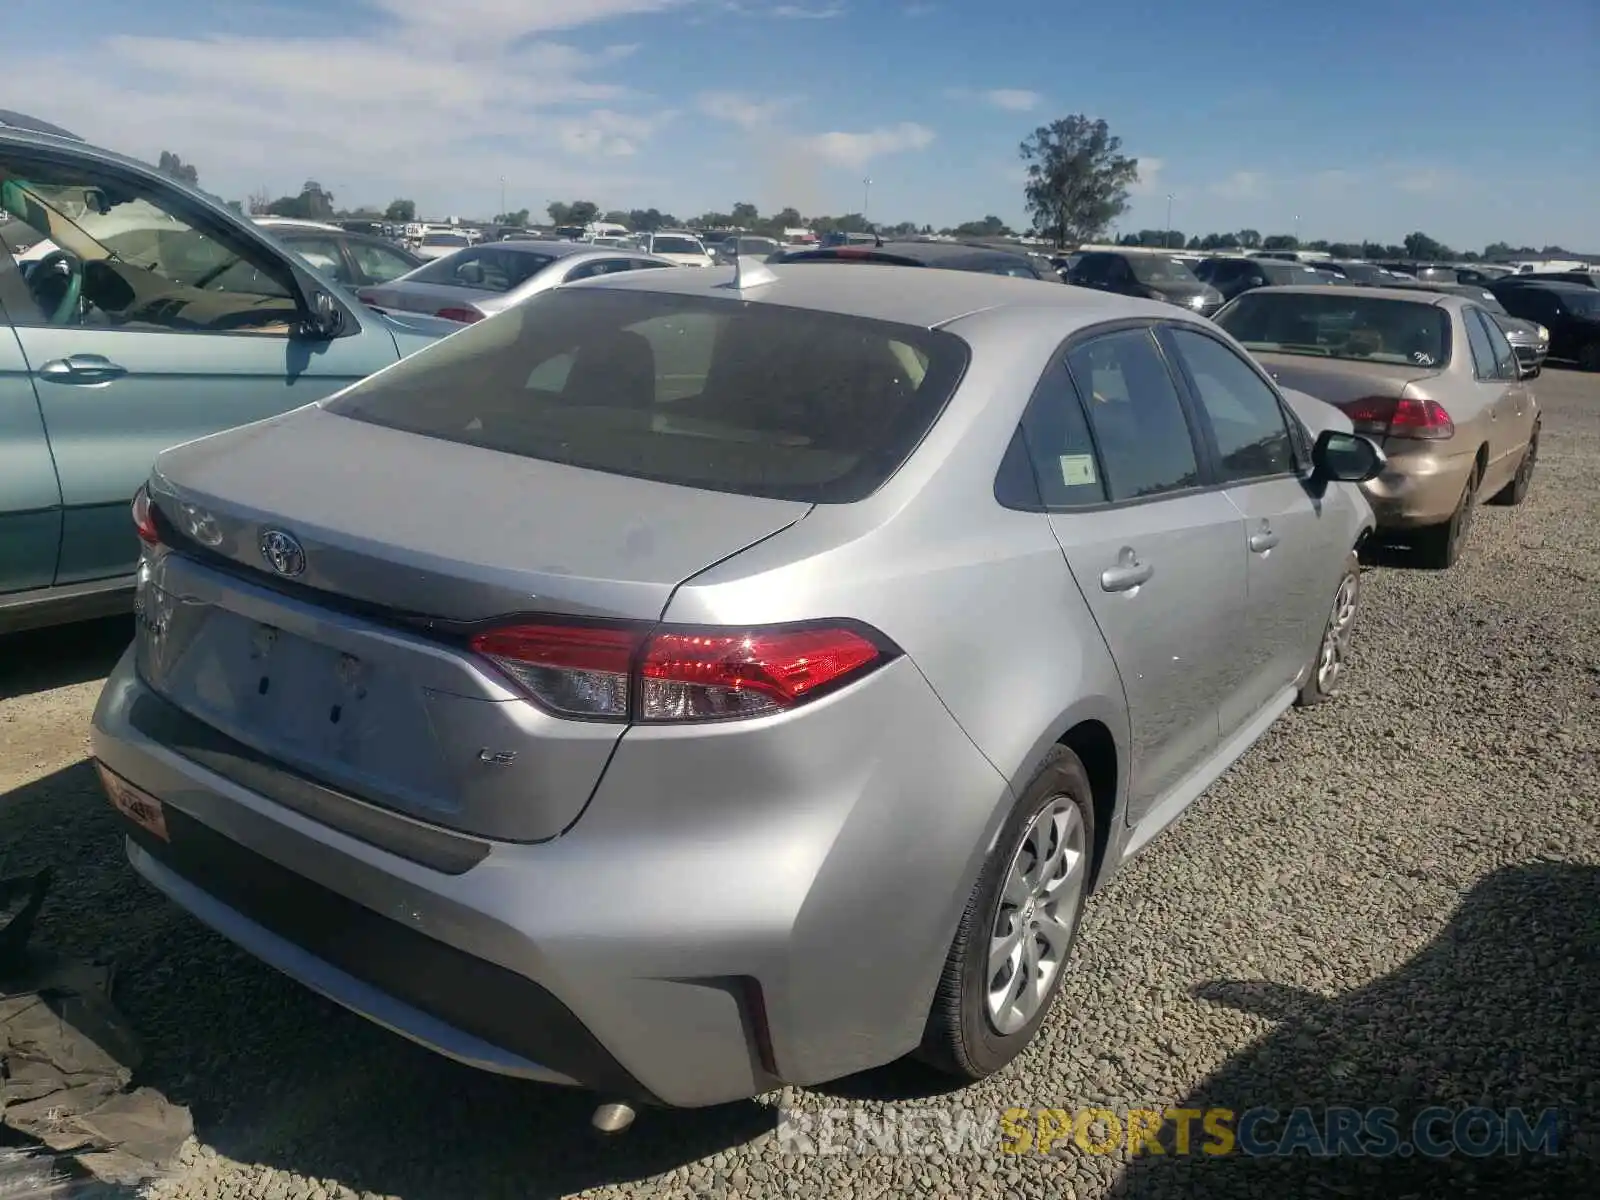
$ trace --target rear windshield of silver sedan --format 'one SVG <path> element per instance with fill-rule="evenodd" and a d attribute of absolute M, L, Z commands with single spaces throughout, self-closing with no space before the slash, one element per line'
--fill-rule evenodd
<path fill-rule="evenodd" d="M 1246 292 L 1217 314 L 1214 320 L 1250 350 L 1327 357 L 1335 359 L 1432 367 L 1447 366 L 1451 352 L 1449 313 L 1427 302 L 1362 296 L 1356 289 L 1330 288 L 1324 292 L 1308 293 L 1262 290 Z"/>
<path fill-rule="evenodd" d="M 966 343 L 948 332 L 775 305 L 600 288 L 554 289 L 446 339 L 325 402 L 330 412 L 398 430 L 537 459 L 710 490 L 815 503 L 848 503 L 868 496 L 898 469 L 941 414 L 969 361 Z"/>
<path fill-rule="evenodd" d="M 653 239 L 651 248 L 654 253 L 665 254 L 699 255 L 704 253 L 704 247 L 692 238 L 672 236 L 658 236 Z"/>
<path fill-rule="evenodd" d="M 518 250 L 499 245 L 488 245 L 437 259 L 410 274 L 409 279 L 414 282 L 445 285 L 479 291 L 502 293 L 515 289 L 553 261 L 553 256 L 535 252 Z"/>

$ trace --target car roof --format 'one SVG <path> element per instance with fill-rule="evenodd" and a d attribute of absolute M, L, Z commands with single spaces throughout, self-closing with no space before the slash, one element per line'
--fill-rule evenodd
<path fill-rule="evenodd" d="M 1435 291 L 1428 287 L 1404 288 L 1382 287 L 1352 288 L 1330 288 L 1325 285 L 1289 285 L 1264 290 L 1256 294 L 1270 295 L 1303 294 L 1324 297 L 1333 292 L 1353 297 L 1396 300 L 1442 307 L 1458 307 L 1466 302 L 1461 296 Z"/>
<path fill-rule="evenodd" d="M 881 245 L 867 244 L 798 248 L 788 252 L 782 261 L 792 263 L 849 261 L 877 253 L 897 256 L 933 266 L 953 266 L 959 263 L 988 263 L 1021 260 L 1026 262 L 1029 256 L 1009 250 L 960 242 L 938 242 L 929 240 L 906 239 L 902 240 L 884 240 Z"/>
<path fill-rule="evenodd" d="M 1563 279 L 1547 278 L 1528 278 L 1524 275 L 1518 285 L 1518 289 L 1530 287 L 1554 291 L 1561 293 L 1594 293 L 1597 289 L 1588 284 L 1579 283 Z"/>
<path fill-rule="evenodd" d="M 932 328 L 987 309 L 1048 309 L 1063 314 L 1062 330 L 1120 317 L 1179 318 L 1173 305 L 1068 286 L 1045 280 L 884 264 L 867 271 L 846 262 L 831 264 L 824 260 L 805 264 L 762 264 L 775 278 L 771 282 L 733 292 L 731 267 L 615 273 L 575 285 L 581 287 L 609 287 L 791 307 Z"/>
<path fill-rule="evenodd" d="M 308 219 L 291 218 L 268 215 L 249 218 L 256 224 L 264 227 L 281 229 L 287 231 L 298 229 L 343 233 L 348 232 L 340 226 Z"/>
<path fill-rule="evenodd" d="M 44 135 L 71 140 L 77 142 L 85 142 L 81 136 L 39 118 L 12 110 L 0 109 L 0 125 L 7 129 Z"/>

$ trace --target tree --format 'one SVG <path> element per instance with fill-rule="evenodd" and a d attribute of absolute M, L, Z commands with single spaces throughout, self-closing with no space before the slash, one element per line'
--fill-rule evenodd
<path fill-rule="evenodd" d="M 1405 257 L 1416 260 L 1435 260 L 1453 258 L 1454 254 L 1448 247 L 1425 234 L 1419 231 L 1407 235 L 1403 241 Z"/>
<path fill-rule="evenodd" d="M 245 210 L 243 202 L 236 200 L 228 200 L 226 205 L 231 211 L 238 215 L 245 216 Z"/>
<path fill-rule="evenodd" d="M 1262 235 L 1254 229 L 1243 229 L 1234 234 L 1235 244 L 1245 249 L 1256 249 L 1262 247 Z"/>
<path fill-rule="evenodd" d="M 1107 122 L 1078 114 L 1039 127 L 1019 147 L 1020 156 L 1028 165 L 1024 195 L 1036 228 L 1050 234 L 1058 247 L 1093 240 L 1128 208 L 1128 187 L 1138 181 L 1138 160 L 1120 155 L 1121 139 L 1110 134 Z"/>
<path fill-rule="evenodd" d="M 494 224 L 521 228 L 526 226 L 530 218 L 530 211 L 525 208 L 515 212 L 496 214 L 493 220 Z"/>
<path fill-rule="evenodd" d="M 652 232 L 667 226 L 677 224 L 676 220 L 653 207 L 648 209 L 635 209 L 628 211 L 626 224 L 633 230 L 639 232 Z"/>
<path fill-rule="evenodd" d="M 816 233 L 838 232 L 849 233 L 867 233 L 872 232 L 871 226 L 862 213 L 849 213 L 838 217 L 828 216 L 814 216 L 804 223 Z"/>
<path fill-rule="evenodd" d="M 1012 236 L 1012 230 L 997 216 L 991 214 L 986 216 L 980 221 L 967 222 L 955 227 L 954 232 L 956 236 L 972 238 L 991 238 Z"/>
<path fill-rule="evenodd" d="M 1495 242 L 1486 246 L 1483 252 L 1483 258 L 1488 259 L 1510 258 L 1514 253 L 1513 249 L 1506 242 Z"/>
<path fill-rule="evenodd" d="M 169 177 L 190 187 L 198 187 L 198 170 L 194 165 L 184 163 L 178 155 L 164 149 L 160 154 L 158 162 L 158 170 Z"/>
<path fill-rule="evenodd" d="M 1327 248 L 1329 253 L 1336 259 L 1349 259 L 1362 257 L 1362 246 L 1358 244 L 1332 243 Z"/>
<path fill-rule="evenodd" d="M 390 202 L 384 213 L 385 219 L 394 222 L 407 223 L 414 222 L 416 218 L 416 204 L 412 199 L 398 198 Z"/>
<path fill-rule="evenodd" d="M 1276 234 L 1265 237 L 1260 243 L 1260 248 L 1267 250 L 1295 250 L 1299 248 L 1299 242 L 1295 236 L 1286 234 Z"/>
<path fill-rule="evenodd" d="M 268 214 L 307 220 L 325 220 L 333 215 L 333 196 L 315 181 L 307 180 L 298 196 L 286 196 L 278 198 L 263 206 L 263 211 Z"/>
<path fill-rule="evenodd" d="M 547 212 L 553 224 L 559 226 L 572 225 L 585 226 L 595 221 L 600 215 L 599 206 L 591 201 L 577 201 L 570 204 L 557 201 L 547 205 Z"/>
<path fill-rule="evenodd" d="M 760 221 L 760 214 L 756 205 L 745 202 L 734 203 L 730 216 L 734 226 L 741 228 L 754 228 Z"/>
<path fill-rule="evenodd" d="M 800 228 L 803 224 L 803 219 L 799 211 L 792 207 L 784 207 L 771 220 L 773 225 L 779 229 Z"/>
<path fill-rule="evenodd" d="M 266 187 L 262 186 L 252 191 L 248 196 L 246 202 L 247 211 L 254 216 L 266 213 L 268 207 L 271 202 L 272 198 Z"/>
<path fill-rule="evenodd" d="M 626 225 L 628 225 L 629 212 L 622 210 L 612 210 L 606 212 L 603 219 L 608 223 Z"/>

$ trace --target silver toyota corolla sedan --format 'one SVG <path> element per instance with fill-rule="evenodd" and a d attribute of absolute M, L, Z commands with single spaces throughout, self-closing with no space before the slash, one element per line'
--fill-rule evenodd
<path fill-rule="evenodd" d="M 361 288 L 360 299 L 376 308 L 424 313 L 470 324 L 516 304 L 543 290 L 611 273 L 677 266 L 672 260 L 631 248 L 607 248 L 585 243 L 533 240 L 485 243 L 463 249 L 429 263 L 384 284 Z"/>
<path fill-rule="evenodd" d="M 1356 548 L 1374 522 L 1358 486 L 1383 459 L 1333 406 L 1283 394 L 1226 333 L 1175 306 L 1021 279 L 896 267 L 760 266 L 630 273 L 544 292 L 317 404 L 164 452 L 134 507 L 142 541 L 137 640 L 108 682 L 94 717 L 94 752 L 138 872 L 177 903 L 280 970 L 396 1032 L 487 1070 L 588 1087 L 624 1101 L 695 1107 L 846 1075 L 915 1051 L 960 1079 L 994 1073 L 1030 1043 L 1058 989 L 1087 894 L 1168 825 L 1288 708 L 1335 691 L 1357 604 Z"/>

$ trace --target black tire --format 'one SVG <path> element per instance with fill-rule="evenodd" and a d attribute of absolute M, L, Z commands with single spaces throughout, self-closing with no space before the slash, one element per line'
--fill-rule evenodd
<path fill-rule="evenodd" d="M 1028 1046 L 1052 1006 L 1070 964 L 1070 950 L 1075 944 L 1096 845 L 1092 791 L 1083 763 L 1073 751 L 1060 745 L 1053 747 L 1016 804 L 982 868 L 953 941 L 930 1012 L 918 1057 L 938 1070 L 963 1080 L 976 1081 L 999 1071 Z M 1034 819 L 1061 800 L 1070 800 L 1078 811 L 1085 837 L 1081 884 L 1061 966 L 1056 971 L 1045 999 L 1031 1019 L 1011 1033 L 1000 1033 L 987 1012 L 988 956 L 990 939 L 1002 909 L 1002 888 L 1026 833 Z"/>
<path fill-rule="evenodd" d="M 1306 681 L 1301 687 L 1295 702 L 1299 707 L 1308 707 L 1328 701 L 1339 693 L 1343 674 L 1343 654 L 1347 650 L 1355 618 L 1359 615 L 1359 603 L 1361 584 L 1361 567 L 1358 553 L 1352 549 L 1348 557 L 1318 644 L 1317 652 L 1310 665 Z M 1338 667 L 1331 678 L 1322 670 L 1331 638 L 1337 638 Z M 1348 598 L 1349 611 L 1346 619 L 1344 615 L 1346 599 L 1345 590 L 1348 582 L 1354 591 Z M 1337 628 L 1342 618 L 1345 622 L 1342 631 Z"/>
<path fill-rule="evenodd" d="M 1443 524 L 1418 530 L 1414 537 L 1414 554 L 1417 561 L 1425 567 L 1441 570 L 1450 568 L 1458 561 L 1470 531 L 1477 503 L 1477 492 L 1480 480 L 1478 468 L 1474 467 L 1451 518 Z"/>
<path fill-rule="evenodd" d="M 1584 370 L 1593 371 L 1600 371 L 1600 340 L 1595 340 L 1587 344 L 1580 349 L 1578 356 L 1578 363 Z"/>
<path fill-rule="evenodd" d="M 1514 506 L 1522 504 L 1528 495 L 1537 460 L 1540 426 L 1536 421 L 1514 479 L 1492 497 L 1488 503 L 1503 506 Z"/>

